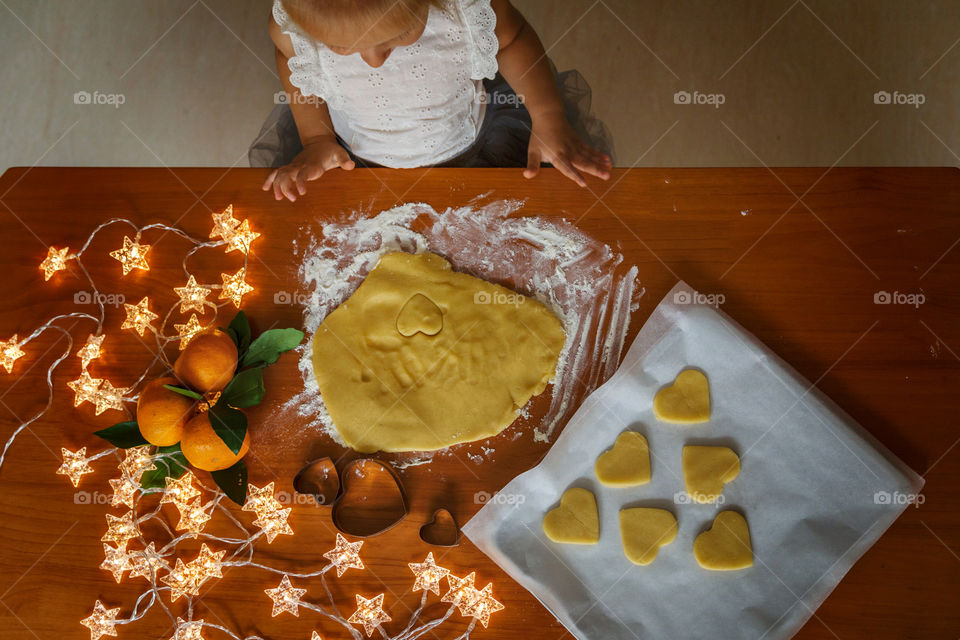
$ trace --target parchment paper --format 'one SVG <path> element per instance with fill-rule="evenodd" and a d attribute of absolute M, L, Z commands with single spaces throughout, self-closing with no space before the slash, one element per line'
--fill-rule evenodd
<path fill-rule="evenodd" d="M 466 535 L 550 610 L 572 634 L 582 639 L 657 638 L 788 638 L 799 629 L 852 566 L 908 505 L 908 496 L 918 493 L 924 481 L 786 364 L 724 314 L 707 305 L 683 304 L 693 299 L 693 291 L 682 281 L 664 298 L 640 332 L 616 374 L 586 399 L 539 466 L 515 478 L 462 528 Z M 739 510 L 749 522 L 755 565 L 740 571 L 717 572 L 700 569 L 692 554 L 693 541 L 723 508 Z M 722 506 L 691 504 L 684 492 L 680 450 L 684 444 L 724 444 L 741 456 L 741 475 L 724 488 Z M 617 511 L 634 505 L 671 509 L 680 524 L 677 538 L 647 567 L 631 565 L 622 552 Z M 684 367 L 704 370 L 711 384 L 712 417 L 708 424 L 687 426 L 658 423 L 652 412 L 652 397 Z M 589 546 L 555 544 L 542 533 L 542 517 L 572 485 L 587 488 L 596 494 L 600 515 L 600 544 Z M 645 434 L 651 449 L 652 481 L 645 486 L 623 489 L 603 487 L 593 475 L 594 461 L 628 427 Z"/>

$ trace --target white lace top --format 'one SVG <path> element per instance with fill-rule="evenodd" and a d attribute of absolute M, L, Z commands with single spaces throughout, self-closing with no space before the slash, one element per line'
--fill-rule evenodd
<path fill-rule="evenodd" d="M 380 68 L 369 67 L 356 52 L 348 56 L 339 55 L 309 36 L 291 20 L 279 0 L 274 0 L 273 17 L 283 32 L 291 38 L 295 55 L 288 60 L 292 83 L 305 96 L 320 96 L 327 104 L 335 130 L 355 154 L 365 159 L 388 167 L 405 168 L 437 164 L 455 156 L 470 146 L 476 138 L 485 112 L 483 78 L 493 78 L 497 71 L 498 41 L 494 32 L 496 18 L 489 0 L 447 0 L 444 10 L 431 8 L 424 33 L 413 45 L 395 48 Z"/>

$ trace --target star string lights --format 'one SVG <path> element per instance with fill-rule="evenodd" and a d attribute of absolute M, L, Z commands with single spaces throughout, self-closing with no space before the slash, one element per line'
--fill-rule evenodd
<path fill-rule="evenodd" d="M 375 630 L 382 624 L 392 620 L 390 616 L 386 614 L 382 607 L 384 599 L 384 594 L 382 593 L 369 600 L 358 594 L 356 596 L 357 609 L 348 620 L 352 624 L 362 624 L 367 637 L 370 637 Z"/>
<path fill-rule="evenodd" d="M 114 636 L 118 636 L 115 628 L 116 622 L 116 618 L 119 612 L 120 608 L 106 609 L 101 602 L 97 600 L 91 615 L 80 622 L 90 629 L 91 640 L 99 640 L 103 635 Z"/>
<path fill-rule="evenodd" d="M 349 568 L 364 569 L 364 565 L 359 556 L 359 549 L 363 546 L 363 541 L 352 543 L 339 533 L 336 534 L 336 544 L 335 548 L 323 554 L 331 563 L 336 568 L 338 578 L 342 576 Z"/>
<path fill-rule="evenodd" d="M 245 295 L 255 289 L 245 281 L 246 271 L 245 267 L 234 274 L 230 275 L 222 272 L 221 276 L 223 283 L 219 298 L 231 302 L 238 309 L 240 308 L 244 294 Z"/>
<path fill-rule="evenodd" d="M 139 244 L 140 236 L 138 232 L 135 240 L 131 240 L 128 236 L 124 236 L 122 248 L 111 252 L 109 255 L 121 263 L 122 271 L 122 275 L 125 276 L 134 269 L 149 270 L 149 266 L 146 260 L 146 256 L 152 245 L 143 245 Z"/>
<path fill-rule="evenodd" d="M 121 329 L 134 329 L 141 337 L 147 329 L 155 331 L 152 322 L 158 318 L 158 315 L 149 309 L 149 298 L 145 296 L 142 300 L 135 305 L 124 303 L 124 307 L 127 315 L 121 326 Z"/>
<path fill-rule="evenodd" d="M 83 347 L 75 354 L 81 361 L 82 370 L 86 370 L 92 360 L 99 358 L 102 354 L 102 345 L 105 335 L 96 336 L 91 334 L 87 339 Z"/>
<path fill-rule="evenodd" d="M 194 276 L 190 274 L 187 283 L 184 287 L 175 287 L 174 290 L 179 297 L 180 313 L 185 313 L 192 310 L 198 311 L 202 315 L 205 311 L 206 298 L 213 292 L 210 288 L 198 284 Z"/>
<path fill-rule="evenodd" d="M 283 575 L 281 582 L 276 588 L 270 589 L 265 589 L 265 593 L 273 600 L 272 618 L 286 611 L 299 618 L 299 612 L 300 598 L 306 593 L 306 589 L 294 588 L 291 583 L 288 575 Z"/>
<path fill-rule="evenodd" d="M 205 329 L 199 321 L 195 312 L 185 324 L 175 324 L 174 327 L 180 338 L 179 345 L 179 349 L 184 350 L 191 341 Z"/>
<path fill-rule="evenodd" d="M 423 563 L 408 563 L 409 567 L 415 576 L 414 591 L 430 591 L 438 595 L 440 594 L 440 581 L 450 573 L 448 569 L 436 565 L 432 552 L 429 552 Z"/>
<path fill-rule="evenodd" d="M 106 456 L 117 457 L 120 473 L 109 480 L 112 507 L 121 509 L 120 515 L 105 513 L 100 568 L 118 583 L 142 590 L 120 617 L 121 607 L 108 608 L 97 599 L 90 615 L 79 621 L 90 630 L 91 640 L 117 635 L 117 626 L 139 622 L 150 607 L 167 606 L 157 596 L 166 592 L 172 602 L 181 598 L 187 601 L 187 618 L 177 617 L 172 640 L 203 640 L 202 629 L 213 627 L 238 640 L 241 636 L 224 627 L 193 618 L 195 601 L 203 586 L 224 578 L 224 566 L 248 567 L 283 575 L 278 587 L 263 589 L 272 602 L 274 614 L 287 612 L 299 617 L 303 610 L 319 613 L 357 638 L 360 632 L 351 625 L 361 625 L 368 636 L 391 620 L 384 608 L 384 593 L 369 599 L 356 593 L 357 609 L 349 618 L 340 615 L 330 595 L 329 604 L 304 601 L 308 585 L 299 581 L 317 579 L 327 593 L 335 569 L 338 580 L 350 569 L 364 570 L 359 554 L 363 541 L 351 542 L 338 533 L 335 548 L 324 554 L 328 563 L 314 572 L 291 574 L 255 561 L 254 543 L 263 536 L 270 543 L 279 535 L 293 535 L 288 519 L 293 510 L 277 500 L 272 483 L 261 488 L 250 485 L 244 510 L 256 515 L 242 521 L 221 503 L 226 494 L 205 485 L 190 471 L 178 478 L 166 477 L 166 487 L 140 486 L 145 473 L 172 455 L 150 446 L 138 446 L 123 450 L 111 448 L 89 456 L 85 447 L 75 452 L 63 448 L 63 462 L 56 471 L 77 488 L 82 477 L 94 471 L 90 463 Z M 126 219 L 112 219 L 96 227 L 78 252 L 50 247 L 39 268 L 47 282 L 75 259 L 78 268 L 71 272 L 86 281 L 85 291 L 101 291 L 81 262 L 99 231 L 116 224 L 130 225 L 134 230 L 110 256 L 120 263 L 123 277 L 135 270 L 149 270 L 148 256 L 158 248 L 140 240 L 153 230 L 169 232 L 193 244 L 183 261 L 184 286 L 169 285 L 178 297 L 169 310 L 158 314 L 145 294 L 137 304 L 126 304 L 122 328 L 156 340 L 159 363 L 172 366 L 164 350 L 172 341 L 184 345 L 195 333 L 208 306 L 215 311 L 206 326 L 215 326 L 219 310 L 229 305 L 240 306 L 253 287 L 247 283 L 250 246 L 261 235 L 252 229 L 250 221 L 234 219 L 232 206 L 213 216 L 212 242 L 193 237 L 178 228 L 156 223 L 141 227 Z M 98 370 L 95 375 L 87 369 L 104 353 L 105 304 L 100 303 L 97 313 L 76 312 L 54 316 L 25 338 L 15 335 L 0 344 L 0 365 L 10 374 L 28 342 L 52 329 L 69 335 L 69 345 L 47 370 L 48 389 L 53 395 L 56 369 L 72 353 L 79 359 L 80 371 L 68 377 L 75 408 L 89 401 L 97 414 L 125 408 L 125 402 L 136 400 L 137 387 L 147 371 L 129 388 L 116 386 Z M 415 640 L 443 622 L 457 609 L 475 619 L 459 639 L 468 640 L 476 622 L 485 625 L 492 613 L 503 608 L 493 599 L 491 585 L 476 590 L 473 572 L 458 586 L 451 582 L 452 604 L 443 616 L 420 621 L 422 607 L 416 611 L 404 630 L 392 640 Z M 215 247 L 242 254 L 242 265 L 222 269 L 223 285 L 201 283 L 187 270 L 186 259 L 200 249 Z M 414 590 L 421 591 L 424 604 L 431 594 L 439 595 L 441 580 L 461 580 L 436 564 L 431 552 L 422 563 L 409 563 L 414 575 Z M 84 343 L 75 345 L 67 329 L 57 324 L 65 318 L 93 321 Z M 218 513 L 224 524 L 241 530 L 227 537 L 216 537 L 202 531 Z M 160 492 L 160 504 L 173 504 L 181 520 L 176 528 L 167 523 L 171 512 L 140 496 Z M 200 549 L 192 559 L 184 556 L 180 543 L 202 537 Z M 159 637 L 148 630 L 135 630 L 126 637 Z M 24 422 L 8 439 L 4 452 L 26 426 Z M 185 316 L 178 323 L 170 317 L 178 309 Z M 218 303 L 210 300 L 212 292 L 219 291 Z M 30 420 L 44 417 L 46 408 Z M 168 335 L 167 326 L 173 326 L 175 335 Z M 314 631 L 311 640 L 320 640 L 320 634 Z"/>
<path fill-rule="evenodd" d="M 66 261 L 73 256 L 68 256 L 69 246 L 59 250 L 52 246 L 48 248 L 48 253 L 45 259 L 40 263 L 39 267 L 44 273 L 44 280 L 49 281 L 52 276 L 57 272 L 66 269 Z"/>
<path fill-rule="evenodd" d="M 8 341 L 0 341 L 0 365 L 5 369 L 7 373 L 11 373 L 15 362 L 25 355 L 18 342 L 18 335 L 14 334 Z"/>
<path fill-rule="evenodd" d="M 74 487 L 78 486 L 82 475 L 94 472 L 92 468 L 89 464 L 86 455 L 86 447 L 82 447 L 81 449 L 74 453 L 65 448 L 61 448 L 63 461 L 56 473 L 60 475 L 66 475 L 70 480 Z"/>

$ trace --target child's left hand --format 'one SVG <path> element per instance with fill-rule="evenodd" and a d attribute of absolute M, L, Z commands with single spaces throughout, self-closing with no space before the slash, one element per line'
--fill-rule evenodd
<path fill-rule="evenodd" d="M 586 183 L 579 172 L 587 173 L 605 180 L 609 179 L 612 162 L 608 155 L 597 151 L 582 142 L 562 113 L 552 117 L 534 119 L 528 149 L 528 164 L 523 174 L 526 178 L 533 178 L 538 174 L 541 162 L 548 162 L 581 187 L 585 187 Z"/>

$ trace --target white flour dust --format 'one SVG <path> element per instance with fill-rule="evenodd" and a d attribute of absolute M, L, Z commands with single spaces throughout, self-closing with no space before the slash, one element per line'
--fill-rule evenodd
<path fill-rule="evenodd" d="M 548 441 L 558 425 L 567 420 L 581 399 L 613 374 L 619 364 L 632 310 L 636 310 L 635 293 L 636 267 L 624 267 L 622 256 L 603 243 L 594 240 L 563 219 L 534 216 L 510 217 L 524 206 L 520 201 L 500 200 L 438 212 L 424 203 L 409 203 L 384 211 L 374 217 L 357 211 L 342 222 L 323 224 L 320 237 L 307 230 L 307 245 L 297 247 L 302 259 L 299 276 L 309 292 L 305 298 L 304 322 L 307 335 L 311 338 L 325 317 L 352 294 L 385 253 L 400 251 L 413 253 L 432 252 L 447 258 L 454 269 L 507 287 L 545 303 L 561 318 L 567 338 L 560 356 L 546 414 L 533 425 L 527 406 L 518 412 L 522 429 L 525 421 L 538 441 Z M 283 410 L 295 411 L 343 445 L 322 400 L 313 371 L 311 339 L 302 346 L 299 364 L 305 389 L 285 403 Z M 403 456 L 391 464 L 401 467 L 427 463 L 432 459 L 432 452 Z M 483 448 L 484 457 L 493 450 Z"/>

